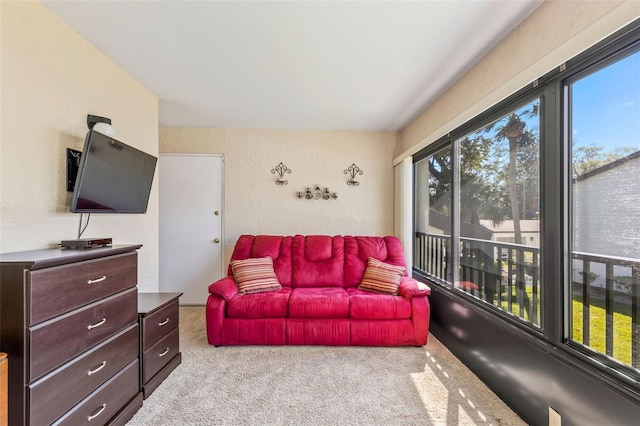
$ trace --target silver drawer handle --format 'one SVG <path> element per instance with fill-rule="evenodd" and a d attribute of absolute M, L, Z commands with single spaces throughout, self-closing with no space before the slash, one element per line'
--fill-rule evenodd
<path fill-rule="evenodd" d="M 168 346 L 163 352 L 159 354 L 159 357 L 162 357 L 168 354 L 169 350 L 170 350 Z"/>
<path fill-rule="evenodd" d="M 166 318 L 165 320 L 159 323 L 158 322 L 158 326 L 162 326 L 166 325 L 169 321 L 169 318 Z"/>
<path fill-rule="evenodd" d="M 87 281 L 87 284 L 91 285 L 92 284 L 98 283 L 103 281 L 106 280 L 107 276 L 106 275 L 99 278 L 91 280 L 91 279 Z"/>
<path fill-rule="evenodd" d="M 89 415 L 87 418 L 88 421 L 91 421 L 100 415 L 106 408 L 107 403 L 103 403 L 101 407 L 93 414 Z"/>
<path fill-rule="evenodd" d="M 102 320 L 94 324 L 89 325 L 86 327 L 90 330 L 94 328 L 98 327 L 102 325 L 106 322 L 106 318 L 103 318 Z"/>
<path fill-rule="evenodd" d="M 103 361 L 99 366 L 92 370 L 89 370 L 87 373 L 88 376 L 90 376 L 98 372 L 104 368 L 106 366 L 107 362 L 105 361 Z"/>

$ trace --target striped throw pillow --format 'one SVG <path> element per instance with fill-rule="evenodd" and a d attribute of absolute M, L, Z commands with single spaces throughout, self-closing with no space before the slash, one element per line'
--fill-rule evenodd
<path fill-rule="evenodd" d="M 370 291 L 384 294 L 397 295 L 400 282 L 406 271 L 406 267 L 391 265 L 380 261 L 374 258 L 368 257 L 367 266 L 360 284 L 358 288 L 362 290 Z"/>
<path fill-rule="evenodd" d="M 282 288 L 276 277 L 273 265 L 273 261 L 271 257 L 263 257 L 261 258 L 252 258 L 241 260 L 233 260 L 230 262 L 237 286 L 239 294 L 248 294 L 271 291 L 276 291 Z"/>

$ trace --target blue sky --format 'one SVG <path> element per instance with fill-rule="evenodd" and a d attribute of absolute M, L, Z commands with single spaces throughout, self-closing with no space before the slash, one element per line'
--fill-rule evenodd
<path fill-rule="evenodd" d="M 592 145 L 604 147 L 604 151 L 608 152 L 618 147 L 632 146 L 640 151 L 640 51 L 578 81 L 573 86 L 573 135 L 577 148 Z"/>

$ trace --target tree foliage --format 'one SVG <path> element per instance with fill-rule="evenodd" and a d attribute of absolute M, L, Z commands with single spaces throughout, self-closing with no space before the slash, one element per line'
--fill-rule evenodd
<path fill-rule="evenodd" d="M 506 220 L 513 220 L 516 242 L 521 244 L 520 220 L 539 220 L 539 157 L 540 153 L 538 127 L 539 102 L 535 101 L 467 135 L 458 141 L 460 145 L 460 166 L 459 170 L 460 188 L 460 218 L 463 223 L 479 225 L 481 220 L 490 220 L 494 226 Z M 430 208 L 450 216 L 453 172 L 452 148 L 447 147 L 429 157 L 429 186 Z M 606 153 L 602 146 L 577 147 L 574 140 L 573 159 L 573 176 L 578 176 L 635 152 L 636 147 L 622 147 Z"/>
<path fill-rule="evenodd" d="M 527 120 L 537 116 L 539 111 L 539 104 L 536 102 L 518 111 L 509 113 L 509 114 L 486 127 L 483 131 L 489 133 L 495 130 L 493 137 L 497 143 L 507 140 L 508 144 L 508 177 L 509 199 L 511 210 L 511 218 L 513 221 L 515 242 L 519 244 L 522 243 L 522 236 L 520 224 L 521 216 L 521 211 L 518 194 L 519 194 L 518 186 L 520 165 L 529 166 L 529 164 L 523 164 L 522 152 L 526 152 L 531 153 L 531 150 L 526 148 L 536 147 L 535 154 L 533 159 L 537 170 L 538 156 L 538 139 L 537 128 L 534 130 L 528 127 Z"/>
<path fill-rule="evenodd" d="M 460 187 L 460 217 L 462 222 L 479 226 L 481 219 L 489 220 L 495 225 L 513 218 L 517 241 L 521 242 L 519 226 L 519 219 L 533 219 L 538 217 L 538 181 L 539 143 L 535 118 L 538 114 L 538 103 L 536 102 L 509 114 L 459 140 L 460 148 L 460 167 L 459 171 Z M 450 147 L 433 154 L 429 159 L 430 179 L 429 183 L 430 207 L 444 214 L 450 214 L 452 181 L 452 153 Z"/>
<path fill-rule="evenodd" d="M 573 144 L 573 176 L 574 178 L 581 175 L 624 157 L 637 151 L 637 147 L 628 146 L 624 147 L 619 147 L 609 152 L 604 152 L 604 147 L 592 145 L 586 146 L 576 147 L 577 143 L 574 139 Z"/>

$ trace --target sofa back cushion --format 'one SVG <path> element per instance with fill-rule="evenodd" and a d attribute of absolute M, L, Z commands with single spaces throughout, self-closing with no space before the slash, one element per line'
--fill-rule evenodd
<path fill-rule="evenodd" d="M 382 237 L 368 236 L 342 236 L 312 235 L 304 236 L 242 235 L 236 243 L 231 260 L 270 256 L 273 260 L 274 270 L 282 287 L 357 287 L 363 278 L 368 258 L 372 257 L 388 264 L 406 267 L 402 245 L 397 237 L 389 236 Z M 233 275 L 230 265 L 227 275 Z"/>
<path fill-rule="evenodd" d="M 406 268 L 403 249 L 399 239 L 393 236 L 378 237 L 368 236 L 344 236 L 345 251 L 344 282 L 344 288 L 356 287 L 361 283 L 367 264 L 368 257 L 371 257 L 385 263 Z"/>
<path fill-rule="evenodd" d="M 231 260 L 242 260 L 252 258 L 271 257 L 273 260 L 274 270 L 279 283 L 284 287 L 291 287 L 291 273 L 292 269 L 291 258 L 292 236 L 252 235 L 243 235 L 239 237 L 232 254 Z M 227 274 L 233 276 L 233 271 L 230 263 Z"/>
<path fill-rule="evenodd" d="M 344 253 L 344 238 L 339 236 L 313 235 L 307 236 L 297 235 L 292 238 L 292 287 L 343 287 Z"/>

